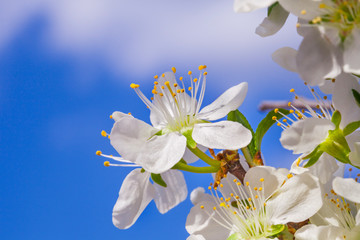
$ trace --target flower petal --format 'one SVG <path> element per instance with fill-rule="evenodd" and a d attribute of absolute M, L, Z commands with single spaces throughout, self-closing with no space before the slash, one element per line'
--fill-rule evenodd
<path fill-rule="evenodd" d="M 133 118 L 133 116 L 128 114 L 123 113 L 118 111 L 114 111 L 112 115 L 111 114 L 112 118 L 115 122 L 118 121 L 124 117 L 128 117 Z"/>
<path fill-rule="evenodd" d="M 154 201 L 160 213 L 164 214 L 165 213 L 186 199 L 187 195 L 187 188 L 185 180 L 183 175 L 180 171 L 174 170 L 170 170 L 160 174 L 167 185 L 167 187 L 163 187 L 155 183 L 154 185 L 155 191 Z"/>
<path fill-rule="evenodd" d="M 337 162 L 334 157 L 331 156 L 326 153 L 323 153 L 320 157 L 318 161 L 313 166 L 309 167 L 309 171 L 315 176 L 319 178 L 319 181 L 323 184 L 327 183 L 331 178 L 335 172 L 339 169 L 339 164 L 338 166 Z"/>
<path fill-rule="evenodd" d="M 186 137 L 176 133 L 171 133 L 160 136 L 154 135 L 158 130 L 139 120 L 134 118 L 123 118 L 115 123 L 110 135 L 111 144 L 119 153 L 123 157 L 141 166 L 146 170 L 153 173 L 160 173 L 169 169 L 179 161 L 184 154 L 186 146 Z"/>
<path fill-rule="evenodd" d="M 278 32 L 282 27 L 285 23 L 288 17 L 289 13 L 279 4 L 278 4 L 273 7 L 269 16 L 265 18 L 261 24 L 257 27 L 255 33 L 261 36 L 261 37 L 265 37 L 270 36 Z"/>
<path fill-rule="evenodd" d="M 198 117 L 201 119 L 210 121 L 219 119 L 224 117 L 231 111 L 238 109 L 243 102 L 247 93 L 248 87 L 248 83 L 244 82 L 230 88 L 226 91 L 213 102 L 209 105 L 205 107 L 199 112 Z"/>
<path fill-rule="evenodd" d="M 311 152 L 319 144 L 326 139 L 329 130 L 333 130 L 335 127 L 333 123 L 329 119 L 307 118 L 309 119 L 300 120 L 294 123 L 289 127 L 284 130 L 281 135 L 280 141 L 283 147 L 289 150 L 293 150 L 293 154 L 297 154 Z"/>
<path fill-rule="evenodd" d="M 127 176 L 124 180 L 119 193 L 119 196 L 113 209 L 113 215 L 112 220 L 114 225 L 118 228 L 122 229 L 126 229 L 133 225 L 142 212 L 149 203 L 153 198 L 154 194 L 154 189 L 149 180 L 150 173 L 141 173 L 139 169 L 135 169 L 127 175 Z"/>
<path fill-rule="evenodd" d="M 350 178 L 344 178 L 336 177 L 333 182 L 333 188 L 336 193 L 351 201 L 356 203 L 360 203 L 360 183 L 356 182 L 354 179 Z"/>
<path fill-rule="evenodd" d="M 281 188 L 277 191 L 275 195 L 267 201 L 267 211 L 269 211 L 269 216 L 271 216 L 271 222 L 274 224 L 285 224 L 289 222 L 300 222 L 305 220 L 314 215 L 321 207 L 323 202 L 322 195 L 319 182 L 317 178 L 312 175 L 308 173 L 303 173 L 305 174 L 296 175 L 287 180 Z"/>
<path fill-rule="evenodd" d="M 259 167 L 254 167 L 249 169 L 249 170 L 246 174 L 244 180 L 245 183 L 248 182 L 251 190 L 255 187 L 262 187 L 264 192 L 264 197 L 267 198 L 277 190 L 283 183 L 286 178 L 287 180 L 287 175 L 289 172 L 288 170 L 283 168 L 277 169 L 267 166 L 257 166 Z M 259 194 L 254 191 L 252 195 L 256 195 Z M 262 182 L 260 181 L 261 177 L 264 181 Z"/>
<path fill-rule="evenodd" d="M 312 224 L 303 227 L 296 231 L 295 236 L 296 240 L 318 240 L 343 239 L 344 234 L 345 234 L 343 229 L 339 227 L 331 226 L 316 226 Z"/>
<path fill-rule="evenodd" d="M 191 235 L 186 239 L 189 240 L 206 240 L 203 236 L 199 235 Z"/>
<path fill-rule="evenodd" d="M 323 38 L 318 30 L 314 29 L 307 34 L 306 34 L 299 48 L 298 53 L 296 57 L 297 68 L 300 75 L 302 79 L 306 82 L 311 85 L 322 85 L 326 78 L 331 78 L 337 76 L 341 72 L 341 68 L 339 66 L 337 62 L 336 56 L 334 53 L 334 47 L 328 41 Z"/>
<path fill-rule="evenodd" d="M 300 0 L 302 1 L 294 0 L 279 0 L 279 2 L 283 8 L 302 19 L 311 20 L 316 17 L 322 14 L 319 10 L 319 6 L 320 0 Z M 306 13 L 302 14 L 305 9 Z"/>
<path fill-rule="evenodd" d="M 197 156 L 193 153 L 187 148 L 186 148 L 183 158 L 188 164 L 191 163 L 197 162 L 196 161 L 200 158 Z M 199 144 L 197 144 L 197 146 L 201 151 L 205 152 L 207 148 L 203 146 L 202 146 Z"/>
<path fill-rule="evenodd" d="M 356 29 L 353 29 L 352 33 L 346 40 L 344 44 L 345 45 L 344 54 L 344 71 L 350 73 L 360 74 L 360 51 L 359 53 L 360 46 L 360 30 L 355 28 Z"/>
<path fill-rule="evenodd" d="M 186 221 L 186 229 L 189 234 L 195 235 L 199 235 L 203 237 L 207 240 L 213 240 L 226 239 L 229 235 L 231 231 L 221 226 L 217 221 L 221 223 L 227 225 L 222 218 L 220 218 L 212 208 L 216 205 L 215 202 L 208 201 L 204 201 L 197 204 L 191 209 Z M 203 206 L 203 210 L 201 207 L 199 206 Z"/>
<path fill-rule="evenodd" d="M 335 108 L 340 111 L 342 117 L 340 127 L 343 128 L 350 123 L 355 121 L 359 121 L 360 117 L 360 108 L 357 104 L 353 95 L 352 90 L 353 88 L 360 93 L 360 86 L 357 78 L 351 75 L 352 74 L 343 73 L 336 77 L 334 91 L 332 100 Z"/>
<path fill-rule="evenodd" d="M 234 150 L 242 148 L 248 145 L 252 138 L 252 134 L 249 130 L 239 123 L 230 121 L 221 121 L 216 123 L 203 123 L 195 124 L 192 135 L 194 141 L 204 146 L 209 148 L 220 149 L 225 149 Z"/>
<path fill-rule="evenodd" d="M 279 65 L 289 71 L 296 72 L 297 72 L 296 59 L 297 52 L 295 49 L 288 47 L 284 47 L 275 51 L 272 55 L 272 59 Z"/>
<path fill-rule="evenodd" d="M 205 192 L 204 188 L 200 187 L 198 187 L 192 191 L 190 195 L 190 199 L 194 206 L 200 202 L 207 201 L 211 202 L 212 201 L 212 197 L 208 194 L 205 194 Z"/>
<path fill-rule="evenodd" d="M 234 11 L 238 13 L 244 12 L 248 12 L 256 10 L 257 9 L 270 7 L 269 6 L 276 2 L 276 0 L 235 0 L 234 3 Z"/>

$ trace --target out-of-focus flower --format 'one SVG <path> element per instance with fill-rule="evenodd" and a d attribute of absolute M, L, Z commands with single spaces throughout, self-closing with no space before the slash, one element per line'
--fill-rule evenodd
<path fill-rule="evenodd" d="M 203 72 L 206 66 L 199 66 L 200 73 L 198 78 L 194 78 L 190 70 L 188 74 L 190 78 L 189 87 L 185 87 L 185 81 L 181 76 L 178 83 L 175 77 L 175 67 L 172 72 L 166 72 L 159 77 L 155 75 L 154 89 L 152 90 L 153 96 L 150 101 L 139 89 L 139 84 L 130 85 L 150 110 L 150 119 L 153 126 L 126 114 L 115 112 L 112 116 L 115 122 L 110 135 L 111 144 L 123 157 L 142 167 L 147 171 L 153 173 L 161 173 L 168 170 L 181 160 L 185 153 L 188 145 L 195 149 L 197 145 L 218 149 L 238 149 L 246 146 L 250 143 L 252 136 L 250 131 L 239 123 L 230 121 L 210 122 L 224 117 L 231 111 L 236 110 L 242 103 L 247 93 L 247 83 L 241 83 L 229 89 L 211 104 L 200 110 L 205 93 L 206 79 L 207 72 Z"/>
<path fill-rule="evenodd" d="M 192 192 L 191 199 L 195 206 L 191 210 L 188 216 L 186 224 L 186 229 L 192 235 L 187 239 L 202 239 L 211 240 L 226 239 L 230 236 L 234 239 L 266 239 L 284 230 L 284 224 L 291 222 L 300 222 L 305 220 L 313 215 L 319 210 L 322 205 L 320 186 L 317 178 L 308 173 L 293 176 L 287 169 L 277 169 L 270 167 L 261 166 L 252 168 L 246 173 L 243 185 L 235 179 L 232 180 L 225 177 L 218 187 L 209 187 L 212 191 L 212 196 L 205 194 L 203 189 L 199 188 Z"/>
<path fill-rule="evenodd" d="M 360 197 L 360 184 L 354 181 L 354 179 L 345 179 L 337 177 L 333 182 L 333 189 L 331 193 L 325 194 L 323 207 L 319 211 L 319 212 L 309 219 L 312 224 L 300 228 L 295 234 L 296 240 L 336 240 L 340 239 L 349 240 L 356 240 L 360 239 L 360 213 L 359 209 Z"/>

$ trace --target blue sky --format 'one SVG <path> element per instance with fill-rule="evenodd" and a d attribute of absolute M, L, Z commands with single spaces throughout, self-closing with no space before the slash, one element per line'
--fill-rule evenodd
<path fill-rule="evenodd" d="M 196 1 L 128 1 L 99 0 L 57 1 L 31 0 L 27 1 L 1 1 L 0 6 L 0 100 L 0 162 L 0 238 L 5 239 L 167 239 L 181 240 L 187 237 L 184 225 L 191 206 L 189 199 L 165 215 L 158 214 L 154 202 L 150 204 L 130 230 L 119 230 L 112 225 L 111 214 L 122 181 L 130 169 L 103 166 L 103 159 L 94 154 L 100 148 L 104 153 L 117 154 L 107 140 L 100 136 L 101 130 L 111 131 L 112 124 L 109 115 L 115 110 L 129 112 L 148 123 L 148 110 L 128 85 L 133 82 L 139 83 L 143 92 L 149 95 L 154 75 L 170 70 L 174 65 L 182 75 L 204 63 L 208 66 L 208 84 L 204 104 L 208 104 L 228 88 L 242 81 L 249 81 L 249 91 L 241 110 L 255 127 L 265 114 L 258 111 L 257 106 L 263 100 L 291 100 L 289 89 L 294 87 L 305 93 L 302 82 L 296 75 L 280 68 L 271 59 L 270 54 L 282 46 L 298 47 L 299 40 L 295 35 L 295 19 L 290 19 L 285 28 L 275 36 L 264 39 L 254 34 L 254 30 L 266 13 L 262 11 L 241 15 L 233 13 L 231 1 L 200 0 Z M 278 140 L 281 130 L 274 126 L 265 137 L 263 150 L 267 163 L 274 166 L 289 166 L 294 157 L 287 151 L 282 150 Z M 199 186 L 206 187 L 211 180 L 210 176 L 185 173 L 189 191 Z"/>

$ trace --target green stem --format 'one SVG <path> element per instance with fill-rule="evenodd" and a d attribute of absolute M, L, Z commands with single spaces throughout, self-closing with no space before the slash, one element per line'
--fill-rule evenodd
<path fill-rule="evenodd" d="M 197 147 L 193 148 L 189 147 L 187 148 L 198 157 L 204 161 L 206 163 L 210 165 L 215 167 L 219 167 L 220 166 L 220 162 L 213 159 L 206 154 Z"/>
<path fill-rule="evenodd" d="M 174 169 L 191 172 L 196 173 L 213 173 L 217 172 L 220 168 L 220 166 L 218 167 L 211 166 L 205 167 L 196 167 L 192 166 L 179 162 L 178 163 L 174 165 L 172 169 Z"/>
<path fill-rule="evenodd" d="M 250 167 L 252 167 L 256 166 L 253 161 L 253 159 L 248 148 L 246 147 L 242 148 L 241 149 L 241 150 L 246 160 Z"/>

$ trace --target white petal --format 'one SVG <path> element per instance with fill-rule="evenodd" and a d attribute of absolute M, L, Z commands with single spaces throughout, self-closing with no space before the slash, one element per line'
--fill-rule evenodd
<path fill-rule="evenodd" d="M 356 182 L 354 179 L 350 178 L 345 179 L 345 178 L 336 177 L 333 182 L 333 188 L 336 193 L 341 196 L 351 201 L 356 203 L 360 203 L 360 183 Z"/>
<path fill-rule="evenodd" d="M 337 62 L 335 53 L 334 52 L 334 47 L 327 41 L 322 37 L 319 31 L 313 30 L 305 36 L 299 48 L 298 53 L 296 57 L 297 69 L 302 79 L 306 82 L 311 85 L 319 85 L 323 84 L 326 78 L 331 78 L 336 76 L 340 73 L 341 69 Z"/>
<path fill-rule="evenodd" d="M 319 181 L 323 184 L 327 183 L 331 178 L 335 172 L 339 169 L 337 162 L 334 157 L 331 156 L 326 153 L 323 153 L 320 157 L 316 164 L 310 167 L 309 168 L 310 173 L 319 178 Z"/>
<path fill-rule="evenodd" d="M 360 86 L 357 78 L 349 74 L 343 73 L 336 77 L 334 91 L 332 100 L 335 108 L 340 111 L 342 118 L 340 125 L 342 129 L 350 123 L 355 121 L 359 121 L 360 117 L 360 108 L 357 104 L 352 93 L 352 88 L 360 92 Z"/>
<path fill-rule="evenodd" d="M 111 115 L 112 117 L 112 118 L 115 122 L 120 120 L 121 119 L 125 117 L 128 117 L 133 118 L 133 116 L 128 114 L 123 113 L 118 111 L 116 111 Z"/>
<path fill-rule="evenodd" d="M 119 196 L 113 209 L 113 216 L 112 220 L 114 225 L 118 228 L 122 229 L 126 229 L 133 225 L 142 212 L 148 204 L 152 199 L 154 194 L 154 190 L 149 180 L 150 173 L 141 173 L 139 169 L 135 169 L 127 175 L 127 176 L 124 180 L 119 193 Z"/>
<path fill-rule="evenodd" d="M 161 174 L 161 176 L 167 185 L 167 187 L 163 187 L 155 183 L 154 182 L 155 193 L 154 200 L 159 212 L 163 214 L 177 205 L 181 202 L 185 200 L 187 196 L 187 188 L 185 180 L 183 175 L 180 171 L 174 170 L 170 170 Z"/>
<path fill-rule="evenodd" d="M 217 223 L 214 219 L 226 225 L 226 224 L 212 208 L 216 205 L 214 202 L 206 201 L 205 202 L 201 202 L 196 205 L 191 209 L 186 221 L 186 229 L 189 234 L 198 235 L 202 236 L 207 240 L 214 240 L 225 239 L 230 235 L 230 231 Z M 199 207 L 201 206 L 205 207 L 202 209 Z"/>
<path fill-rule="evenodd" d="M 135 163 L 143 167 L 147 171 L 154 173 L 160 173 L 164 172 L 168 170 L 176 164 L 183 156 L 185 152 L 186 146 L 186 138 L 182 135 L 175 132 L 159 136 L 155 136 L 145 142 L 143 146 L 139 151 L 137 155 Z"/>
<path fill-rule="evenodd" d="M 146 123 L 142 121 L 135 118 L 123 117 L 116 121 L 112 129 L 110 136 L 110 141 L 112 145 L 118 152 L 121 156 L 130 161 L 135 162 L 139 151 L 143 145 L 146 141 L 148 139 L 155 134 L 158 130 L 152 127 Z"/>
<path fill-rule="evenodd" d="M 249 169 L 249 170 L 246 174 L 244 179 L 244 183 L 249 182 L 250 189 L 253 189 L 255 187 L 262 187 L 264 192 L 264 197 L 267 198 L 277 190 L 283 183 L 285 179 L 288 179 L 286 177 L 289 172 L 288 170 L 283 168 L 277 169 L 267 166 L 257 166 L 259 167 L 254 167 Z M 259 194 L 254 191 L 253 190 L 253 195 L 256 195 Z M 264 180 L 262 183 L 260 180 L 262 177 Z"/>
<path fill-rule="evenodd" d="M 247 93 L 248 87 L 248 83 L 244 82 L 232 87 L 227 90 L 213 102 L 209 105 L 203 108 L 197 116 L 201 119 L 210 121 L 219 119 L 224 117 L 231 111 L 238 109 L 243 102 Z"/>
<path fill-rule="evenodd" d="M 195 124 L 192 135 L 193 139 L 198 143 L 206 147 L 216 149 L 225 149 L 234 150 L 242 148 L 248 145 L 252 138 L 252 134 L 249 130 L 239 123 L 230 121 L 221 121 L 214 123 L 205 123 Z"/>
<path fill-rule="evenodd" d="M 345 44 L 344 55 L 344 71 L 351 73 L 360 74 L 360 30 L 355 28 L 352 32 L 352 33 L 346 40 L 344 44 Z"/>
<path fill-rule="evenodd" d="M 205 194 L 205 192 L 204 188 L 200 187 L 198 187 L 192 191 L 190 195 L 190 199 L 193 204 L 193 205 L 197 205 L 200 202 L 207 201 L 211 202 L 212 201 L 212 197 L 208 194 Z"/>
<path fill-rule="evenodd" d="M 270 7 L 269 6 L 276 2 L 276 0 L 235 0 L 234 3 L 234 11 L 238 13 L 243 12 L 248 12 L 256 10 L 257 9 Z"/>
<path fill-rule="evenodd" d="M 360 142 L 357 142 L 353 144 L 353 148 L 349 155 L 349 158 L 352 164 L 353 165 L 359 167 L 360 167 Z"/>
<path fill-rule="evenodd" d="M 322 204 L 322 195 L 319 182 L 317 178 L 312 175 L 308 173 L 303 173 L 305 174 L 296 175 L 289 179 L 285 183 L 276 193 L 271 199 L 267 201 L 267 210 L 271 217 L 271 222 L 274 224 L 285 224 L 289 222 L 300 222 L 305 220 L 312 216 L 321 208 Z"/>
<path fill-rule="evenodd" d="M 289 14 L 280 4 L 278 4 L 273 7 L 271 12 L 269 16 L 265 18 L 261 24 L 257 27 L 255 33 L 263 37 L 271 36 L 279 31 L 285 23 L 287 18 Z"/>
<path fill-rule="evenodd" d="M 343 239 L 344 233 L 343 229 L 339 227 L 331 226 L 316 226 L 312 224 L 303 227 L 296 231 L 295 235 L 295 239 L 298 240 L 338 240 Z"/>
<path fill-rule="evenodd" d="M 328 135 L 328 131 L 335 128 L 334 124 L 329 120 L 325 119 L 311 118 L 307 118 L 309 119 L 300 120 L 294 123 L 289 127 L 284 130 L 281 135 L 280 141 L 283 147 L 289 150 L 293 150 L 293 154 L 297 154 L 311 152 L 318 145 L 325 140 Z"/>
<path fill-rule="evenodd" d="M 296 59 L 297 52 L 295 49 L 288 47 L 284 47 L 275 51 L 272 55 L 272 57 L 273 61 L 274 61 L 282 67 L 289 71 L 296 72 L 297 72 Z"/>
<path fill-rule="evenodd" d="M 186 239 L 189 240 L 206 240 L 203 236 L 199 235 L 191 235 Z"/>

